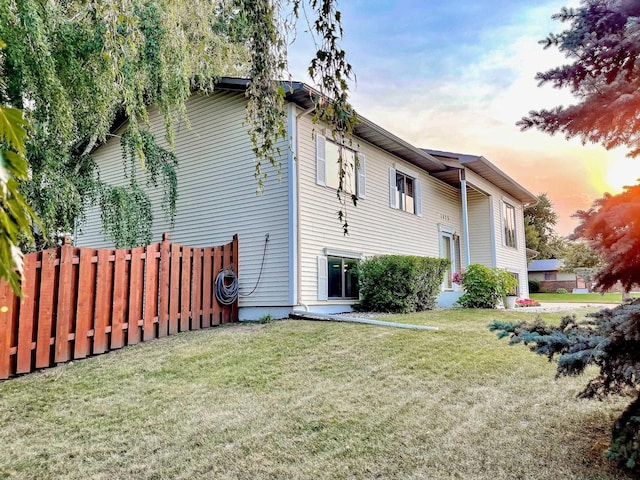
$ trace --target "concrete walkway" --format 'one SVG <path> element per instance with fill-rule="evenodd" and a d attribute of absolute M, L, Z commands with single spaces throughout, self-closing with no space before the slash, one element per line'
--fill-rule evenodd
<path fill-rule="evenodd" d="M 515 311 L 530 312 L 559 312 L 584 308 L 595 309 L 613 308 L 619 305 L 617 304 L 608 304 L 592 302 L 576 303 L 563 303 L 541 302 L 541 306 L 537 307 L 519 307 L 515 309 Z"/>

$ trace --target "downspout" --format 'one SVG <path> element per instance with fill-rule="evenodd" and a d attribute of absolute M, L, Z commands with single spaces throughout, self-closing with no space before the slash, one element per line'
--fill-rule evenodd
<path fill-rule="evenodd" d="M 299 119 L 313 111 L 316 107 L 315 106 L 303 111 L 302 111 L 295 116 L 293 127 L 294 143 L 294 158 L 292 164 L 295 165 L 295 199 L 296 205 L 295 209 L 296 215 L 296 264 L 296 305 L 300 305 L 308 312 L 309 308 L 302 300 L 302 294 L 301 289 L 302 285 L 301 274 L 302 269 L 301 234 L 300 193 L 300 172 L 299 153 L 298 130 L 298 125 Z"/>
<path fill-rule="evenodd" d="M 465 258 L 465 267 L 468 267 L 470 264 L 470 253 L 468 221 L 467 191 L 466 174 L 466 170 L 463 168 L 459 170 L 459 175 L 461 186 L 462 214 L 462 221 L 463 235 Z"/>

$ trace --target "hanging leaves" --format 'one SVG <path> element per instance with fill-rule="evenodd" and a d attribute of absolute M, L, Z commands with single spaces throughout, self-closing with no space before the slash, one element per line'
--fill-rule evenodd
<path fill-rule="evenodd" d="M 293 27 L 283 13 L 285 6 L 298 12 L 302 0 L 193 0 L 189 2 L 166 0 L 119 0 L 115 3 L 96 0 L 47 1 L 35 0 L 0 0 L 0 36 L 8 41 L 9 47 L 0 59 L 0 66 L 7 79 L 7 87 L 0 91 L 0 102 L 24 109 L 34 128 L 26 147 L 26 155 L 32 169 L 33 183 L 24 190 L 41 219 L 48 235 L 35 231 L 37 247 L 54 245 L 58 232 L 71 232 L 84 215 L 86 205 L 100 196 L 103 206 L 112 195 L 105 195 L 90 153 L 98 145 L 108 139 L 113 125 L 127 120 L 132 156 L 141 166 L 141 175 L 169 179 L 173 175 L 168 158 L 161 169 L 165 173 L 157 177 L 144 150 L 155 151 L 148 143 L 164 143 L 144 136 L 149 127 L 149 106 L 156 105 L 164 120 L 167 152 L 173 149 L 175 121 L 183 120 L 187 123 L 185 101 L 193 91 L 211 92 L 220 76 L 249 77 L 247 118 L 256 160 L 256 177 L 260 187 L 264 181 L 263 160 L 279 167 L 280 146 L 286 141 L 285 83 L 287 34 Z M 310 70 L 320 89 L 314 119 L 328 123 L 335 138 L 350 134 L 355 116 L 347 101 L 347 80 L 352 70 L 338 44 L 342 29 L 336 0 L 308 0 L 317 17 L 313 28 L 322 41 Z M 165 180 L 165 213 L 174 211 L 177 192 Z M 142 198 L 142 189 L 128 199 Z M 120 194 L 118 204 L 125 204 Z"/>

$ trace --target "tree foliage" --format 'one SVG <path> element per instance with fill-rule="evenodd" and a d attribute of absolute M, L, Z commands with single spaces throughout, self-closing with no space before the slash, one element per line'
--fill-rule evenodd
<path fill-rule="evenodd" d="M 525 231 L 526 247 L 538 252 L 537 258 L 549 259 L 550 258 L 556 258 L 559 253 L 555 247 L 554 249 L 553 241 L 556 236 L 554 228 L 557 223 L 558 215 L 553 209 L 553 205 L 545 192 L 538 196 L 538 202 L 534 205 L 526 208 L 524 214 Z"/>
<path fill-rule="evenodd" d="M 638 2 L 614 0 L 583 0 L 579 8 L 564 8 L 552 18 L 569 24 L 570 28 L 558 34 L 551 34 L 542 42 L 546 48 L 555 47 L 573 62 L 538 74 L 537 78 L 541 85 L 549 83 L 558 88 L 568 88 L 579 101 L 574 105 L 532 111 L 518 123 L 522 129 L 535 128 L 551 134 L 562 133 L 568 138 L 579 137 L 584 142 L 602 143 L 608 149 L 620 146 L 629 147 L 631 156 L 640 156 L 640 6 Z"/>
<path fill-rule="evenodd" d="M 595 279 L 601 289 L 605 290 L 613 286 L 620 280 L 625 291 L 629 291 L 634 284 L 640 284 L 640 185 L 626 187 L 622 193 L 615 195 L 606 193 L 603 198 L 596 200 L 591 208 L 586 211 L 579 211 L 574 215 L 582 221 L 572 235 L 576 238 L 583 238 L 602 260 L 602 267 L 596 275 Z"/>
<path fill-rule="evenodd" d="M 586 243 L 583 241 L 574 241 L 572 242 L 567 242 L 567 248 L 563 258 L 563 270 L 575 272 L 580 269 L 598 269 L 602 264 L 602 260 L 598 254 Z"/>
<path fill-rule="evenodd" d="M 570 28 L 559 34 L 552 34 L 542 43 L 547 47 L 555 46 L 573 62 L 537 75 L 541 84 L 550 83 L 559 88 L 569 88 L 579 101 L 576 105 L 532 112 L 518 123 L 524 129 L 535 127 L 550 134 L 563 133 L 567 138 L 578 137 L 585 141 L 601 143 L 607 148 L 625 146 L 630 149 L 629 156 L 640 156 L 640 2 L 629 0 L 583 0 L 578 9 L 564 9 L 553 18 L 570 23 Z M 543 322 L 510 324 L 493 323 L 491 328 L 501 330 L 501 336 L 511 335 L 511 343 L 524 342 L 535 352 L 557 360 L 559 375 L 576 375 L 584 372 L 588 365 L 599 367 L 599 375 L 591 380 L 581 395 L 587 397 L 615 394 L 630 394 L 635 398 L 613 427 L 609 456 L 630 468 L 638 468 L 640 449 L 640 300 L 592 315 L 593 320 L 577 321 L 573 318 L 565 318 L 559 327 L 547 326 Z M 584 239 L 602 260 L 602 267 L 595 276 L 600 288 L 605 290 L 620 281 L 627 291 L 640 280 L 640 185 L 626 188 L 620 195 L 607 195 L 596 201 L 591 209 L 575 214 L 582 221 L 571 237 Z M 575 263 L 585 263 L 582 247 L 574 246 Z"/>
<path fill-rule="evenodd" d="M 126 228 L 145 230 L 149 224 L 147 216 L 131 215 L 134 201 L 147 199 L 144 189 L 135 190 L 131 181 L 127 191 L 102 184 L 90 154 L 94 147 L 108 138 L 115 122 L 127 119 L 128 161 L 139 163 L 152 184 L 172 185 L 176 166 L 164 161 L 162 169 L 153 174 L 154 153 L 158 162 L 168 158 L 173 146 L 174 126 L 178 120 L 188 121 L 184 102 L 194 91 L 210 93 L 222 75 L 249 77 L 247 117 L 256 157 L 256 179 L 264 181 L 263 161 L 277 166 L 277 143 L 284 137 L 286 121 L 284 102 L 286 83 L 276 81 L 285 75 L 287 39 L 294 26 L 286 12 L 287 7 L 297 15 L 300 8 L 311 8 L 312 30 L 320 40 L 309 70 L 321 93 L 333 99 L 323 103 L 318 95 L 315 117 L 328 122 L 334 135 L 350 135 L 355 117 L 347 101 L 347 80 L 352 71 L 340 46 L 341 18 L 335 0 L 193 0 L 185 3 L 166 0 L 122 0 L 114 3 L 95 0 L 0 0 L 0 34 L 10 45 L 0 56 L 0 67 L 8 82 L 0 92 L 0 102 L 23 109 L 34 130 L 25 149 L 34 180 L 24 192 L 41 218 L 48 236 L 36 231 L 38 248 L 54 244 L 58 233 L 72 231 L 77 220 L 83 218 L 86 204 L 99 201 L 112 211 L 103 216 L 107 233 L 122 231 L 122 218 L 135 221 Z M 149 114 L 152 104 L 164 118 L 166 141 L 148 137 Z M 172 194 L 165 196 L 165 212 L 172 219 Z M 147 178 L 136 179 L 135 187 L 147 184 Z"/>
<path fill-rule="evenodd" d="M 38 222 L 37 218 L 20 191 L 20 184 L 28 180 L 28 165 L 25 159 L 25 143 L 27 136 L 27 123 L 19 109 L 4 106 L 0 104 L 0 257 L 0 279 L 6 280 L 16 294 L 21 294 L 20 282 L 23 269 L 22 252 L 19 246 L 22 241 L 32 241 L 31 230 L 32 224 Z M 6 46 L 0 39 L 0 50 Z M 0 77 L 0 90 L 3 83 Z"/>
<path fill-rule="evenodd" d="M 510 344 L 523 343 L 536 353 L 557 361 L 557 376 L 582 374 L 589 365 L 599 368 L 598 376 L 590 380 L 579 396 L 585 398 L 599 398 L 612 394 L 630 395 L 634 399 L 614 424 L 612 431 L 612 441 L 607 455 L 629 468 L 636 468 L 640 463 L 640 359 L 638 344 L 640 337 L 640 300 L 635 300 L 631 303 L 589 314 L 585 320 L 577 321 L 575 316 L 564 317 L 559 326 L 546 325 L 540 318 L 533 323 L 527 322 L 511 323 L 495 322 L 490 325 L 490 330 L 498 330 L 500 337 L 510 336 Z"/>

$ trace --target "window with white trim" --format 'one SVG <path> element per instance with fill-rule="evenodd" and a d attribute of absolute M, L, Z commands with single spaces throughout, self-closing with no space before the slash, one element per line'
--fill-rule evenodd
<path fill-rule="evenodd" d="M 318 300 L 339 299 L 356 299 L 359 297 L 357 268 L 358 266 L 358 260 L 353 258 L 338 257 L 330 256 L 318 256 Z"/>
<path fill-rule="evenodd" d="M 503 245 L 510 247 L 517 248 L 516 233 L 516 211 L 514 206 L 508 203 L 503 201 L 502 203 L 503 207 Z"/>
<path fill-rule="evenodd" d="M 362 153 L 353 150 L 343 145 L 327 140 L 323 135 L 316 135 L 316 184 L 338 189 L 340 184 L 340 158 L 342 158 L 343 168 L 342 186 L 344 191 L 350 194 L 354 194 L 361 198 L 365 197 L 366 189 L 366 180 L 365 157 Z"/>
<path fill-rule="evenodd" d="M 389 195 L 390 207 L 401 210 L 420 216 L 422 215 L 421 183 L 415 176 L 394 168 L 390 166 L 389 173 Z"/>

